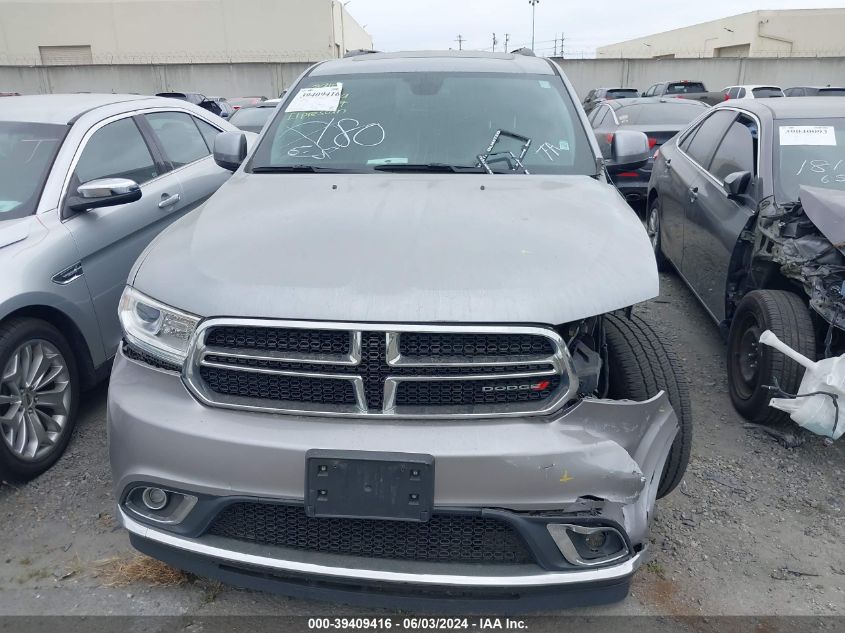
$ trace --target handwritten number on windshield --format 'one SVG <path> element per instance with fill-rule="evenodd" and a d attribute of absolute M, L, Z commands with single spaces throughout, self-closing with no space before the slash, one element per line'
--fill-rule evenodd
<path fill-rule="evenodd" d="M 845 174 L 841 173 L 836 173 L 845 161 L 841 160 L 834 163 L 827 160 L 818 159 L 814 160 L 804 160 L 796 175 L 797 176 L 804 174 L 814 174 L 820 176 L 820 184 L 841 183 L 845 183 Z"/>
<path fill-rule="evenodd" d="M 284 147 L 290 147 L 287 153 L 291 157 L 304 157 L 319 160 L 329 159 L 336 152 L 354 145 L 362 147 L 375 147 L 383 143 L 386 137 L 385 131 L 380 123 L 371 123 L 362 125 L 359 120 L 352 118 L 334 118 L 329 121 L 307 121 L 291 127 L 286 131 L 295 135 L 296 139 Z M 305 141 L 300 145 L 294 144 Z"/>

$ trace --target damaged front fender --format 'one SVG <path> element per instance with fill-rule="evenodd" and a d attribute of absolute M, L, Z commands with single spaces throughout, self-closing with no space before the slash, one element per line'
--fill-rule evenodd
<path fill-rule="evenodd" d="M 808 296 L 810 307 L 827 321 L 843 327 L 843 285 L 845 281 L 845 192 L 803 186 L 800 191 L 800 202 L 788 205 L 772 204 L 760 210 L 758 224 L 759 231 L 754 244 L 752 277 L 762 263 L 768 262 L 776 265 L 784 277 L 800 283 Z"/>

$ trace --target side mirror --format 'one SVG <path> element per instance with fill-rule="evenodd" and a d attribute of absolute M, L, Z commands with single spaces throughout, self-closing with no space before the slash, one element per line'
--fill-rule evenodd
<path fill-rule="evenodd" d="M 224 169 L 234 172 L 238 169 L 248 154 L 247 138 L 244 132 L 238 131 L 227 131 L 217 135 L 214 141 L 214 159 L 217 165 Z"/>
<path fill-rule="evenodd" d="M 78 186 L 77 195 L 69 198 L 67 202 L 68 208 L 75 212 L 85 211 L 91 209 L 121 205 L 137 201 L 142 197 L 142 192 L 138 184 L 134 180 L 123 178 L 105 178 L 90 181 Z"/>
<path fill-rule="evenodd" d="M 650 151 L 648 138 L 644 133 L 630 130 L 617 130 L 607 144 L 602 143 L 602 149 L 605 160 L 605 166 L 610 173 L 616 173 L 622 171 L 634 171 L 646 165 L 650 157 Z"/>
<path fill-rule="evenodd" d="M 740 171 L 729 174 L 725 177 L 723 185 L 730 199 L 735 199 L 745 195 L 748 190 L 752 176 L 751 172 L 745 171 Z"/>

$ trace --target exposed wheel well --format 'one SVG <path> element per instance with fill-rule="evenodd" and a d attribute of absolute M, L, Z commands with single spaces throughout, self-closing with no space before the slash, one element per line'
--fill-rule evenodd
<path fill-rule="evenodd" d="M 648 212 L 654 200 L 658 199 L 658 194 L 656 190 L 653 189 L 648 192 L 646 204 L 646 212 Z"/>
<path fill-rule="evenodd" d="M 36 305 L 21 308 L 9 314 L 6 318 L 21 317 L 27 317 L 40 319 L 49 323 L 58 329 L 66 338 L 76 358 L 82 389 L 87 389 L 92 387 L 98 382 L 97 375 L 86 340 L 72 319 L 58 309 L 48 306 Z"/>

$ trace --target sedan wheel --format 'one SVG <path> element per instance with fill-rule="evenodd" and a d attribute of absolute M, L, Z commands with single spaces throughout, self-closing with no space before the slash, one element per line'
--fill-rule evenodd
<path fill-rule="evenodd" d="M 58 349 L 48 341 L 39 339 L 25 342 L 12 353 L 0 375 L 0 434 L 13 455 L 23 461 L 40 461 L 56 449 L 66 430 L 72 402 L 70 374 L 66 360 Z"/>
<path fill-rule="evenodd" d="M 668 271 L 670 267 L 662 251 L 661 246 L 660 206 L 659 199 L 655 199 L 649 205 L 646 217 L 645 226 L 655 257 L 657 265 L 659 271 Z"/>
<path fill-rule="evenodd" d="M 648 214 L 646 225 L 646 229 L 653 249 L 657 255 L 659 248 L 659 214 L 657 205 L 653 205 Z"/>
<path fill-rule="evenodd" d="M 49 469 L 61 456 L 70 442 L 75 421 L 79 389 L 79 376 L 73 351 L 64 336 L 51 324 L 36 318 L 12 318 L 0 324 L 0 481 L 21 482 L 31 480 Z"/>

